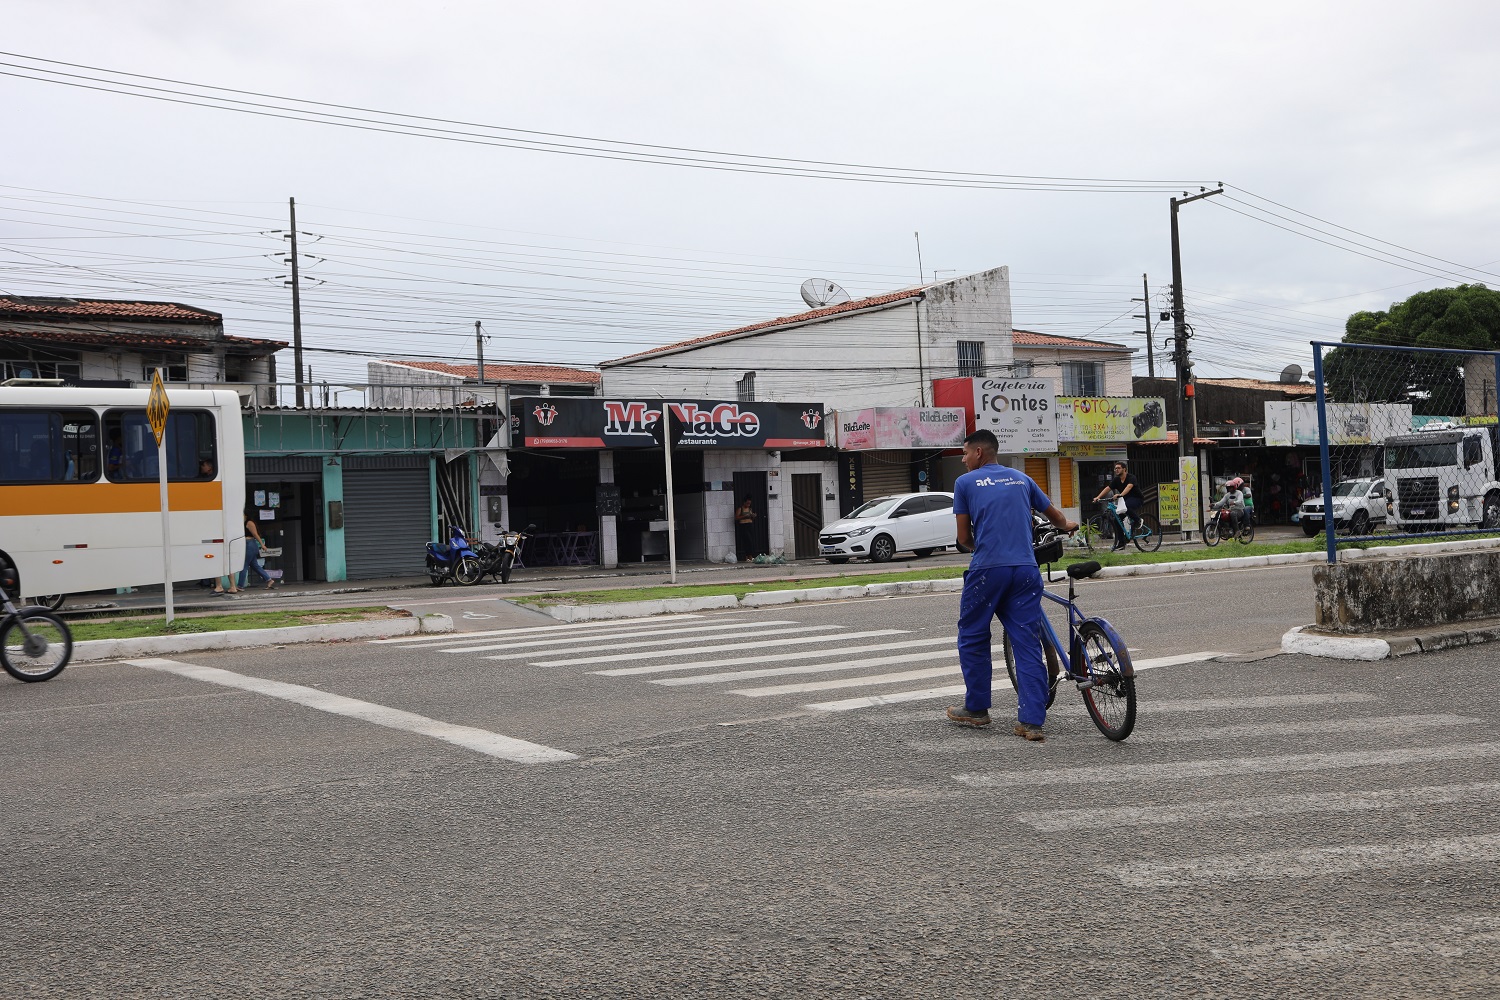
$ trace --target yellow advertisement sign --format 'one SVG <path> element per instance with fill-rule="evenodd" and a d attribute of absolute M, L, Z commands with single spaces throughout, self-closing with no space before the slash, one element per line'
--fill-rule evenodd
<path fill-rule="evenodd" d="M 1057 397 L 1056 426 L 1058 441 L 1099 442 L 1129 442 L 1164 440 L 1166 435 L 1164 410 L 1165 400 L 1158 398 L 1109 397 Z"/>
<path fill-rule="evenodd" d="M 1200 504 L 1200 480 L 1199 459 L 1195 456 L 1179 456 L 1180 518 L 1182 531 L 1192 531 L 1201 529 Z"/>
<path fill-rule="evenodd" d="M 1180 488 L 1178 483 L 1160 483 L 1158 487 L 1158 498 L 1159 520 L 1161 524 L 1178 524 L 1180 519 Z"/>
<path fill-rule="evenodd" d="M 1066 444 L 1059 443 L 1058 454 L 1065 457 L 1078 458 L 1104 458 L 1107 454 L 1107 448 L 1105 444 L 1080 443 Z"/>

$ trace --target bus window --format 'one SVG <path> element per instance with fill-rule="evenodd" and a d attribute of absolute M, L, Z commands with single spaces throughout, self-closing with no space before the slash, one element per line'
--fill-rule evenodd
<path fill-rule="evenodd" d="M 99 477 L 98 423 L 93 411 L 7 410 L 0 411 L 0 483 L 25 483 L 92 482 Z"/>
<path fill-rule="evenodd" d="M 118 482 L 158 481 L 158 449 L 145 410 L 110 410 L 105 415 L 105 433 L 109 443 L 106 461 L 106 474 L 110 480 Z M 166 436 L 169 481 L 191 481 L 214 477 L 203 473 L 205 468 L 216 470 L 218 462 L 214 417 L 208 411 L 174 410 L 169 413 Z"/>

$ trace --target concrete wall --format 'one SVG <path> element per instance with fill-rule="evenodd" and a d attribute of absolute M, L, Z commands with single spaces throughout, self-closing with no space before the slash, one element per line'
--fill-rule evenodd
<path fill-rule="evenodd" d="M 1030 361 L 1033 366 L 1031 377 L 1053 379 L 1056 395 L 1066 395 L 1062 366 L 1062 362 L 1102 362 L 1104 366 L 1104 396 L 1130 397 L 1134 395 L 1131 367 L 1131 355 L 1127 352 L 1114 353 L 1073 348 L 1034 347 L 1020 344 L 1015 350 L 1015 361 L 1020 362 Z"/>
<path fill-rule="evenodd" d="M 1398 630 L 1500 616 L 1500 552 L 1487 550 L 1385 559 L 1369 559 L 1318 566 L 1314 572 L 1317 627 L 1322 629 L 1353 634 L 1382 630 Z"/>

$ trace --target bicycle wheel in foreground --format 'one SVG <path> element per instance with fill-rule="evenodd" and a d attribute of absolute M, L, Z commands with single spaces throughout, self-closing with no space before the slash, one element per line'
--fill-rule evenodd
<path fill-rule="evenodd" d="M 71 657 L 72 639 L 67 624 L 51 612 L 29 609 L 6 620 L 0 628 L 0 666 L 18 680 L 29 682 L 43 681 L 53 678 L 63 670 Z"/>
<path fill-rule="evenodd" d="M 1096 622 L 1086 621 L 1078 628 L 1085 663 L 1075 665 L 1075 672 L 1087 671 L 1091 686 L 1084 688 L 1081 693 L 1086 707 L 1095 724 L 1108 739 L 1118 741 L 1125 739 L 1133 729 L 1137 706 L 1134 677 L 1122 673 L 1122 665 L 1128 662 L 1128 653 L 1113 642 L 1108 634 Z"/>
<path fill-rule="evenodd" d="M 1144 552 L 1156 551 L 1160 548 L 1162 541 L 1162 535 L 1160 525 L 1156 517 L 1146 514 L 1140 514 L 1138 518 L 1139 525 L 1134 541 L 1138 549 Z"/>
<path fill-rule="evenodd" d="M 1049 677 L 1049 688 L 1045 707 L 1050 709 L 1055 699 L 1060 670 L 1060 665 L 1055 651 L 1047 641 L 1041 640 L 1041 646 Z M 1003 650 L 1008 676 L 1013 690 L 1019 692 L 1013 648 L 1008 633 L 1003 633 Z"/>

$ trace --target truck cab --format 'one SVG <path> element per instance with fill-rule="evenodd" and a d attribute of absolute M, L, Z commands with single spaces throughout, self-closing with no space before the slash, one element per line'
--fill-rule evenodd
<path fill-rule="evenodd" d="M 1477 527 L 1500 529 L 1500 482 L 1496 482 L 1496 427 L 1463 427 L 1444 423 L 1410 434 L 1389 436 L 1385 441 L 1385 478 L 1391 506 L 1389 524 L 1400 532 L 1438 531 Z"/>

